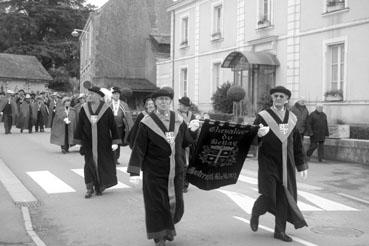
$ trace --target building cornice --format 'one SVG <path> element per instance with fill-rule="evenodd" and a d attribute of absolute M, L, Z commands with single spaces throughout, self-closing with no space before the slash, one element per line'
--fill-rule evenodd
<path fill-rule="evenodd" d="M 198 0 L 183 0 L 181 1 L 177 1 L 172 4 L 172 5 L 167 8 L 167 11 L 170 12 L 183 7 L 191 4 L 197 1 Z"/>

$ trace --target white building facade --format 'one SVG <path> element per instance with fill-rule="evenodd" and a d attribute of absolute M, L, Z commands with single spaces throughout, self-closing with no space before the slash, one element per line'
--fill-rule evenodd
<path fill-rule="evenodd" d="M 319 0 L 313 1 L 287 0 L 183 0 L 174 2 L 168 9 L 171 14 L 171 59 L 157 63 L 157 86 L 169 85 L 175 88 L 175 104 L 179 97 L 186 95 L 204 111 L 212 111 L 211 98 L 217 87 L 228 81 L 242 86 L 246 91 L 246 99 L 248 106 L 248 113 L 253 114 L 257 111 L 261 98 L 267 94 L 270 88 L 276 85 L 284 85 L 292 91 L 292 103 L 296 98 L 304 97 L 311 111 L 319 101 L 324 104 L 330 123 L 342 122 L 367 124 L 369 120 L 369 52 L 365 47 L 369 42 L 369 0 Z"/>

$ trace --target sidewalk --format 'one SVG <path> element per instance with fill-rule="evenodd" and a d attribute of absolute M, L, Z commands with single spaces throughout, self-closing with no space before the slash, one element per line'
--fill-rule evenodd
<path fill-rule="evenodd" d="M 23 217 L 21 209 L 15 205 L 15 204 L 5 188 L 0 181 L 0 214 L 2 223 L 0 225 L 0 245 L 34 245 L 33 241 L 28 235 L 26 231 Z"/>

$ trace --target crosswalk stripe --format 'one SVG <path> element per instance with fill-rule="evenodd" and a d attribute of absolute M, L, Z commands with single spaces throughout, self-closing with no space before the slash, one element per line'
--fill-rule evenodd
<path fill-rule="evenodd" d="M 129 188 L 131 187 L 127 185 L 118 181 L 118 184 L 110 188 L 111 189 L 116 189 Z M 84 178 L 84 170 L 82 169 L 71 169 L 71 171 L 72 171 L 78 175 Z"/>
<path fill-rule="evenodd" d="M 238 180 L 242 182 L 248 183 L 250 184 L 257 185 L 258 183 L 257 179 L 255 178 L 248 177 L 243 175 L 239 175 L 239 176 Z"/>
<path fill-rule="evenodd" d="M 117 167 L 116 169 L 126 174 L 128 174 L 127 169 L 127 167 Z M 142 179 L 142 170 L 140 173 L 139 179 L 143 180 Z"/>
<path fill-rule="evenodd" d="M 331 211 L 357 211 L 357 209 L 344 205 L 340 203 L 335 202 L 307 192 L 302 191 L 299 191 L 298 194 L 308 200 L 312 203 L 321 208 L 324 210 Z"/>
<path fill-rule="evenodd" d="M 293 236 L 290 237 L 295 241 L 306 246 L 319 246 L 316 244 L 312 243 L 300 238 Z M 258 227 L 266 231 L 273 233 L 274 231 L 274 230 L 270 228 L 259 224 L 259 226 Z M 250 221 L 246 219 L 237 216 L 233 216 L 233 218 L 237 219 L 248 224 L 250 224 Z"/>
<path fill-rule="evenodd" d="M 34 171 L 26 173 L 42 188 L 49 194 L 62 193 L 75 192 L 75 191 L 72 187 L 67 184 L 50 172 L 48 171 Z"/>
<path fill-rule="evenodd" d="M 252 209 L 255 199 L 252 198 L 243 194 L 236 192 L 229 191 L 220 189 L 216 190 L 226 195 L 233 201 L 242 209 L 248 214 L 251 214 Z"/>
<path fill-rule="evenodd" d="M 247 183 L 254 185 L 257 185 L 258 183 L 258 182 L 257 178 L 249 177 L 241 174 L 238 179 L 239 181 Z M 322 188 L 320 187 L 315 186 L 303 183 L 297 183 L 297 185 L 298 189 L 302 189 L 311 191 L 314 190 L 322 190 Z"/>

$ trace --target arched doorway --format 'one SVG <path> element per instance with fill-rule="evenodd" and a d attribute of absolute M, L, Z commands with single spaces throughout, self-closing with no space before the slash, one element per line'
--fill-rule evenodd
<path fill-rule="evenodd" d="M 270 88 L 274 87 L 276 78 L 276 69 L 279 65 L 279 62 L 275 55 L 267 52 L 242 52 L 237 51 L 229 53 L 222 63 L 222 68 L 231 68 L 234 73 L 234 84 L 242 86 L 246 92 L 246 96 L 245 100 L 247 109 L 246 108 L 247 115 L 254 115 L 259 109 L 262 103 L 262 100 L 268 95 Z"/>

